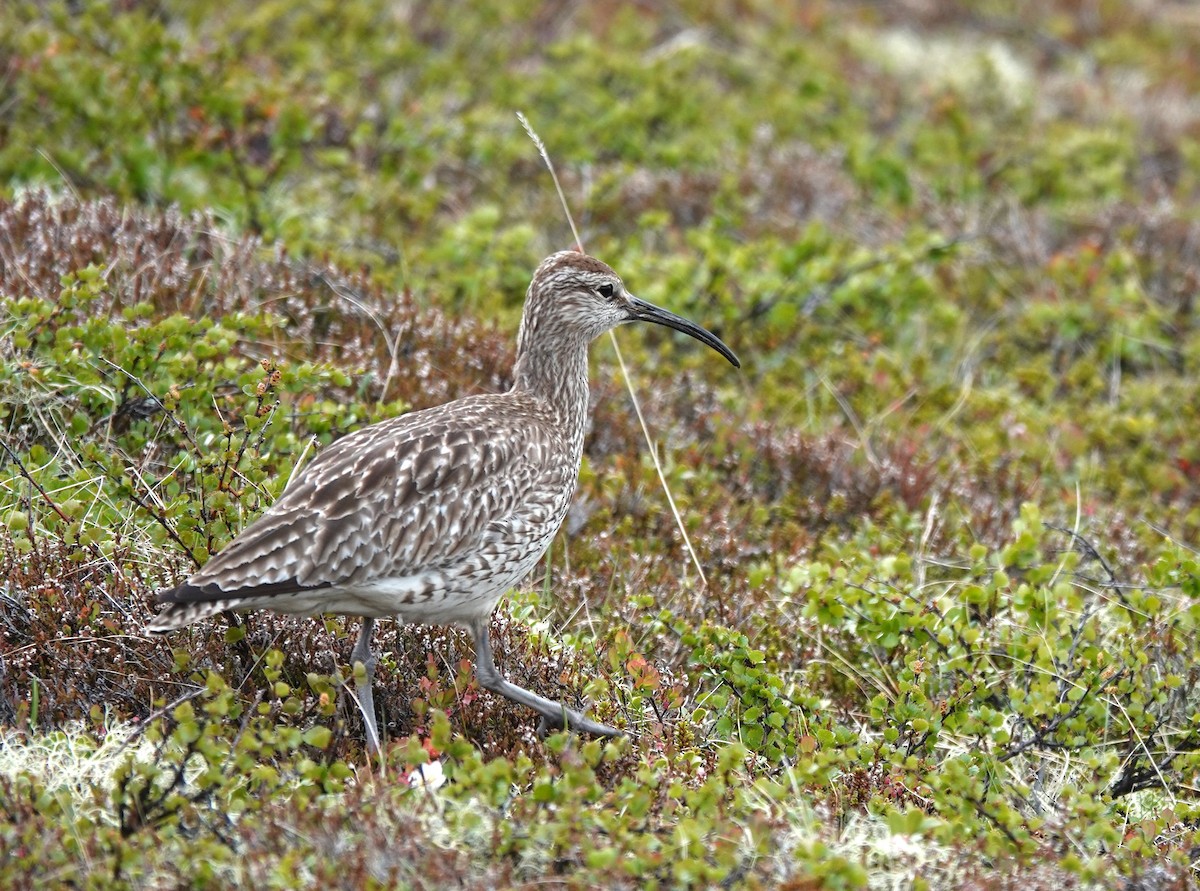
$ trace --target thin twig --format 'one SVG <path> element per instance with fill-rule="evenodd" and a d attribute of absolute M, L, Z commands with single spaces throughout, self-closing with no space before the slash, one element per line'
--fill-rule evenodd
<path fill-rule="evenodd" d="M 150 507 L 148 503 L 140 498 L 135 490 L 131 487 L 129 493 L 129 497 L 165 530 L 168 536 L 188 557 L 197 569 L 202 565 L 193 552 L 182 539 L 176 531 L 167 521 L 165 517 Z"/>
<path fill-rule="evenodd" d="M 837 390 L 826 376 L 822 373 L 820 381 L 835 399 L 858 436 L 869 463 L 875 468 L 881 467 L 881 463 L 871 444 L 870 435 L 860 421 L 852 407 L 842 394 Z"/>
<path fill-rule="evenodd" d="M 1073 539 L 1077 548 L 1089 559 L 1094 560 L 1099 564 L 1109 578 L 1109 587 L 1115 588 L 1119 586 L 1119 580 L 1114 571 L 1099 551 L 1096 546 L 1074 529 L 1050 523 L 1044 523 L 1045 528 L 1060 532 L 1069 536 Z"/>
<path fill-rule="evenodd" d="M 654 466 L 688 554 L 699 575 L 702 587 L 707 587 L 707 579 L 689 536 L 666 479 L 632 382 L 631 376 L 625 363 L 614 332 L 610 330 L 608 334 L 614 349 L 623 378 L 651 456 Z M 517 112 L 517 118 L 536 147 L 550 174 L 577 246 L 583 252 L 584 247 L 551 159 L 544 144 L 522 112 Z"/>
<path fill-rule="evenodd" d="M 167 408 L 162 401 L 139 377 L 128 370 L 100 355 L 99 360 L 122 374 L 136 385 L 151 399 L 158 403 L 159 407 L 191 445 L 198 448 L 186 425 L 173 410 Z"/>
<path fill-rule="evenodd" d="M 206 688 L 198 686 L 169 703 L 146 716 L 120 744 L 113 754 L 114 758 L 119 755 L 135 740 L 141 737 L 149 726 L 157 719 L 172 711 L 180 705 L 204 693 Z"/>
<path fill-rule="evenodd" d="M 22 476 L 34 487 L 45 502 L 63 522 L 69 524 L 73 521 L 59 507 L 53 500 L 48 493 L 33 476 L 7 442 L 0 440 L 0 444 L 17 467 Z"/>
<path fill-rule="evenodd" d="M 389 354 L 389 367 L 382 385 L 378 402 L 381 406 L 385 401 L 392 381 L 399 368 L 399 343 L 380 317 L 366 303 L 365 298 L 361 298 L 352 293 L 350 288 L 334 281 L 331 277 L 323 272 L 317 272 L 315 276 L 316 280 L 328 287 L 334 294 L 349 303 L 368 317 L 381 333 Z"/>

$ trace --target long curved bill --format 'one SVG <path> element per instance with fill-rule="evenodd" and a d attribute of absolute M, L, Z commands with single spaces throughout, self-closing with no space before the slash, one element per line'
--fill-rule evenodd
<path fill-rule="evenodd" d="M 628 300 L 632 311 L 629 320 L 650 322 L 668 327 L 687 334 L 704 343 L 722 355 L 735 367 L 740 368 L 740 362 L 732 350 L 713 334 L 700 326 L 684 318 L 646 301 L 629 295 Z"/>

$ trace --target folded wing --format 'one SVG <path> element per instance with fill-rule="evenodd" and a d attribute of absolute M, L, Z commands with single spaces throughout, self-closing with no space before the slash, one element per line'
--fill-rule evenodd
<path fill-rule="evenodd" d="M 332 444 L 299 475 L 275 504 L 181 586 L 159 593 L 161 603 L 198 603 L 242 597 L 282 595 L 304 590 L 349 586 L 452 569 L 460 561 L 479 551 L 482 540 L 529 504 L 546 485 L 544 455 L 549 445 L 548 435 L 535 423 L 524 426 L 518 438 L 483 397 L 468 412 L 460 402 L 452 416 L 438 407 L 367 427 Z"/>

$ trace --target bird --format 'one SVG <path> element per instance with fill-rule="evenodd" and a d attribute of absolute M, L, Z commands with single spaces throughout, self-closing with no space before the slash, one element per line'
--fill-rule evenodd
<path fill-rule="evenodd" d="M 561 526 L 577 486 L 588 419 L 588 347 L 595 338 L 627 322 L 649 322 L 683 332 L 711 347 L 737 368 L 741 361 L 723 341 L 701 326 L 630 293 L 619 276 L 607 264 L 581 251 L 557 251 L 538 264 L 525 295 L 511 386 L 506 392 L 476 394 L 365 426 L 331 443 L 294 477 L 276 502 L 180 585 L 157 592 L 156 602 L 164 607 L 145 628 L 159 636 L 226 611 L 270 610 L 291 615 L 341 614 L 362 619 L 351 657 L 370 752 L 382 752 L 373 701 L 375 657 L 370 644 L 376 620 L 391 616 L 408 623 L 463 626 L 474 640 L 476 678 L 481 687 L 538 712 L 542 728 L 613 738 L 623 732 L 505 680 L 495 665 L 489 638 L 490 618 L 500 599 L 538 564 Z"/>

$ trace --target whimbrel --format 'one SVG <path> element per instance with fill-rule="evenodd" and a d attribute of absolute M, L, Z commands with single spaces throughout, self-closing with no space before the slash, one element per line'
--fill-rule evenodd
<path fill-rule="evenodd" d="M 464 625 L 473 636 L 479 685 L 539 712 L 545 725 L 607 737 L 620 731 L 504 680 L 494 664 L 488 633 L 489 618 L 501 596 L 535 567 L 562 523 L 578 481 L 589 398 L 587 351 L 591 340 L 623 323 L 649 321 L 692 335 L 739 367 L 738 358 L 721 340 L 698 325 L 630 294 L 611 268 L 589 255 L 565 250 L 541 262 L 528 289 L 520 327 L 513 387 L 505 393 L 471 396 L 367 426 L 332 443 L 293 480 L 277 502 L 181 585 L 158 593 L 157 601 L 166 605 L 146 629 L 161 634 L 228 610 L 268 609 L 298 615 L 334 613 L 363 617 L 352 659 L 366 668 L 357 688 L 371 751 L 381 748 L 373 705 L 371 637 L 376 618 L 394 616 L 411 623 Z"/>

